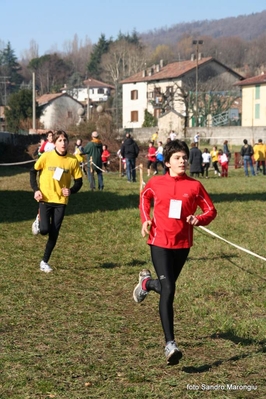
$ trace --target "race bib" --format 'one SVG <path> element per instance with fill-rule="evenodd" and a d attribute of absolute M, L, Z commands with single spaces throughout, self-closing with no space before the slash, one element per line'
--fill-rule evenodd
<path fill-rule="evenodd" d="M 58 180 L 56 181 L 60 181 L 61 178 L 64 171 L 64 169 L 58 167 L 57 166 L 53 175 L 53 179 Z"/>
<path fill-rule="evenodd" d="M 168 216 L 169 218 L 180 219 L 181 215 L 182 201 L 180 200 L 172 200 L 174 199 L 170 200 L 169 214 Z"/>

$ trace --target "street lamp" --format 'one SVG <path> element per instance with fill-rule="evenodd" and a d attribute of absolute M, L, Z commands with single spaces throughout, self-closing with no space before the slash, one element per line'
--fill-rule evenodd
<path fill-rule="evenodd" d="M 194 45 L 196 45 L 196 127 L 198 127 L 198 63 L 199 45 L 203 45 L 203 40 L 193 40 L 192 43 Z"/>

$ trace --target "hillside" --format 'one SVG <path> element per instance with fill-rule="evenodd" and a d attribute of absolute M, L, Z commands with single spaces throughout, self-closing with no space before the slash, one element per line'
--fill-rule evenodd
<path fill-rule="evenodd" d="M 179 41 L 184 35 L 197 36 L 197 37 L 204 36 L 209 36 L 214 38 L 218 38 L 236 36 L 248 41 L 258 38 L 266 32 L 266 10 L 259 13 L 254 13 L 250 15 L 240 15 L 236 17 L 232 17 L 215 20 L 194 21 L 189 23 L 181 23 L 174 25 L 170 28 L 164 27 L 145 32 L 140 35 L 144 43 L 148 44 L 153 47 L 162 44 L 171 45 Z"/>

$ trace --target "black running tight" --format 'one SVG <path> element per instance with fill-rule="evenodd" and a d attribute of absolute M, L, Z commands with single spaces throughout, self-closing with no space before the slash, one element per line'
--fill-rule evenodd
<path fill-rule="evenodd" d="M 175 292 L 175 287 L 176 281 L 185 263 L 189 253 L 190 248 L 184 249 L 168 249 L 150 245 L 152 260 L 158 279 L 154 280 L 152 279 L 147 281 L 146 287 L 148 291 L 152 290 L 160 294 L 159 309 L 160 317 L 165 337 L 166 342 L 174 340 L 174 323 L 173 304 Z"/>
<path fill-rule="evenodd" d="M 45 250 L 44 252 L 43 261 L 47 263 L 56 244 L 58 238 L 59 232 L 62 222 L 64 218 L 66 205 L 62 204 L 48 203 L 44 202 L 40 202 L 39 207 L 40 227 L 40 231 L 41 235 L 49 235 Z"/>

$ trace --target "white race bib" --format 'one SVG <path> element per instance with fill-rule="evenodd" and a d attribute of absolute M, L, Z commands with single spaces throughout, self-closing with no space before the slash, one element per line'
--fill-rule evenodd
<path fill-rule="evenodd" d="M 58 167 L 57 166 L 53 175 L 53 179 L 58 180 L 56 181 L 60 181 L 61 178 L 64 171 L 64 169 Z"/>
<path fill-rule="evenodd" d="M 180 200 L 175 200 L 171 199 L 170 201 L 169 214 L 168 216 L 169 218 L 180 219 L 181 215 L 182 201 Z"/>

